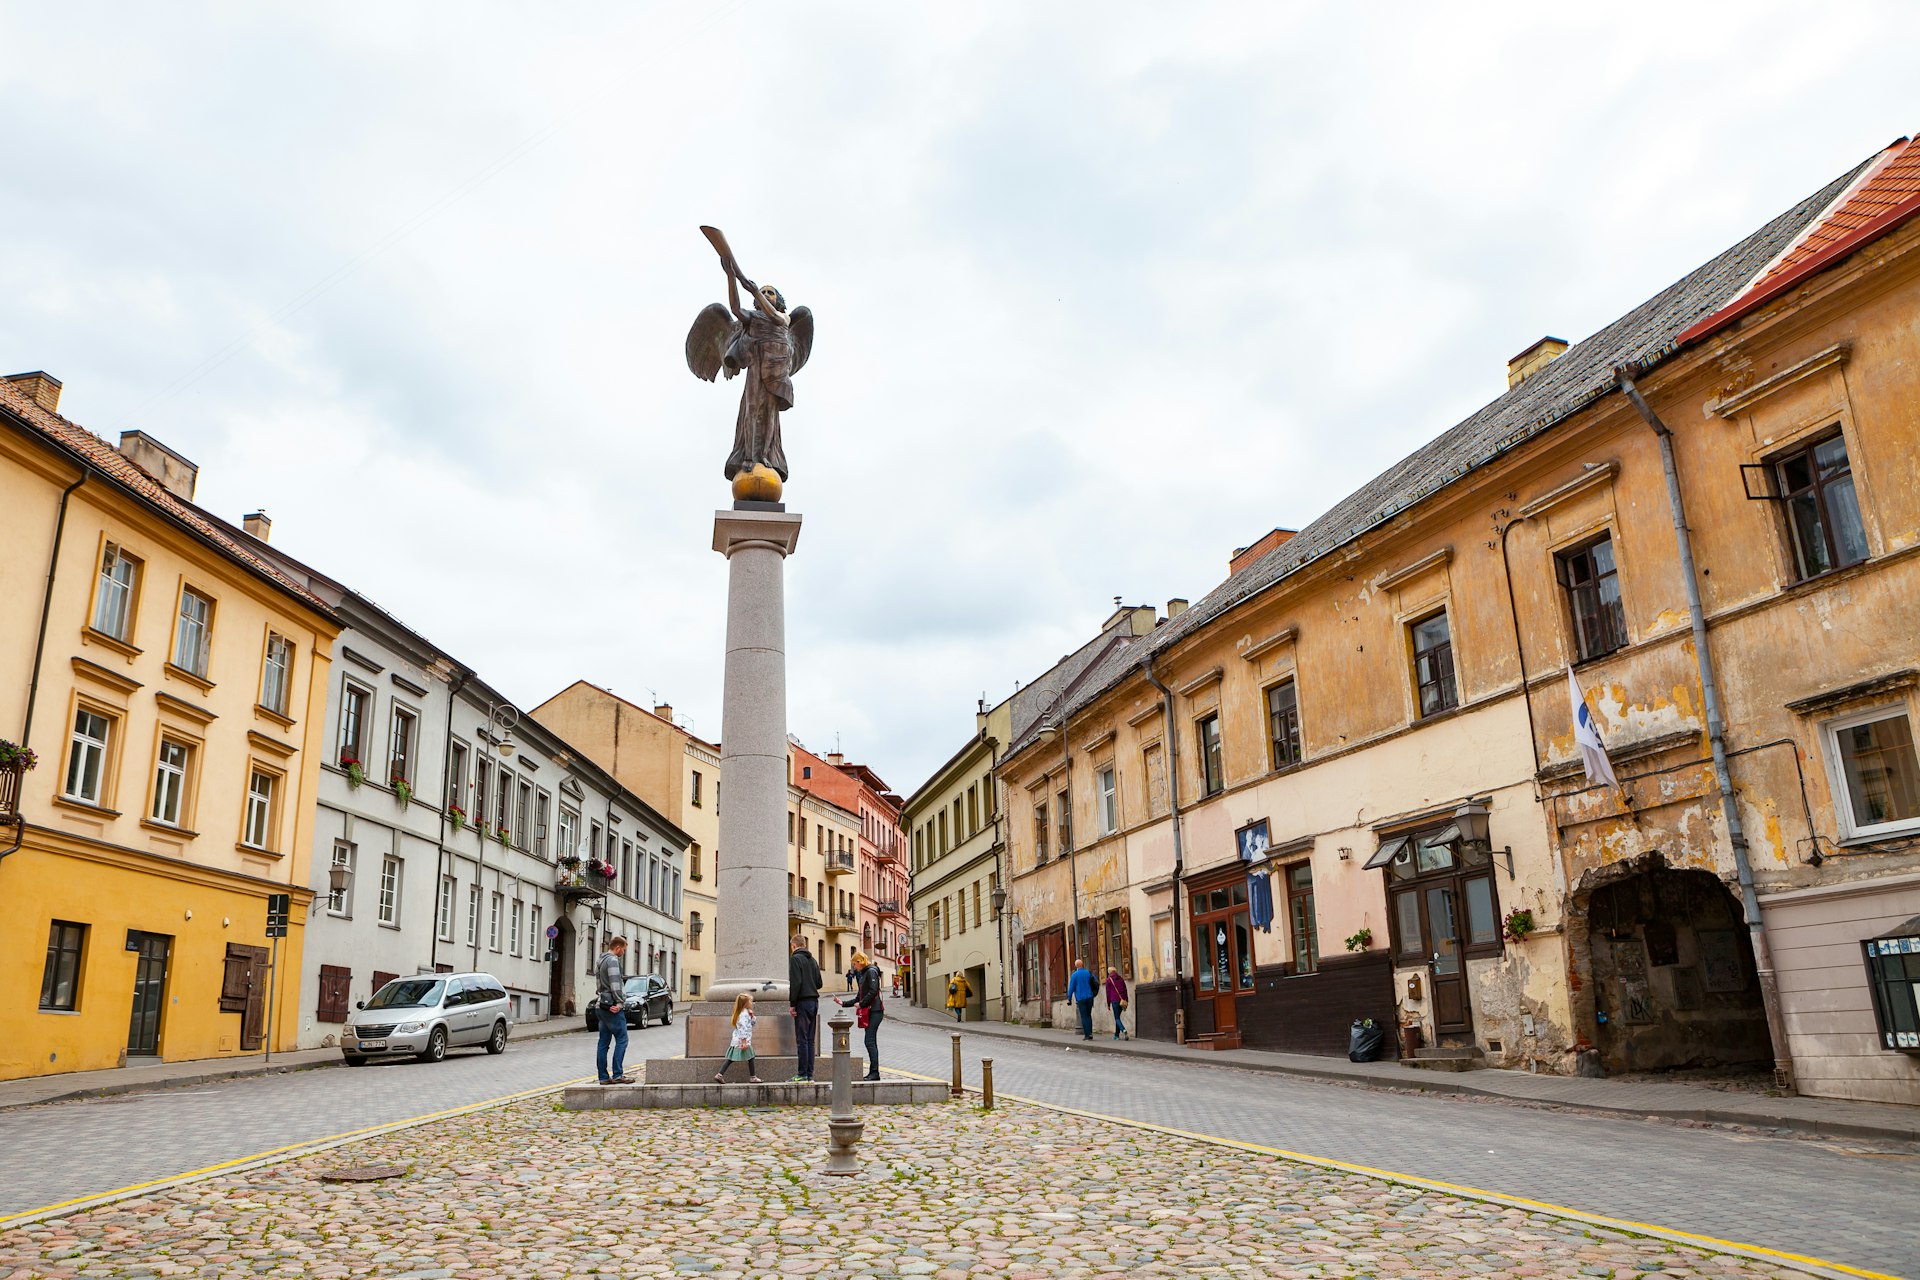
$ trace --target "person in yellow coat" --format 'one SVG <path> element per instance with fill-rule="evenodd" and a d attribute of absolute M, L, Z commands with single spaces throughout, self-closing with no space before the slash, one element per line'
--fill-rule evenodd
<path fill-rule="evenodd" d="M 950 979 L 947 991 L 946 1006 L 953 1014 L 957 1021 L 964 1021 L 964 1012 L 973 994 L 970 985 L 963 973 L 956 972 Z"/>

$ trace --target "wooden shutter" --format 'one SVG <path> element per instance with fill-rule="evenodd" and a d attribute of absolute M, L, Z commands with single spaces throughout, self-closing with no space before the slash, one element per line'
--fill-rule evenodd
<path fill-rule="evenodd" d="M 323 964 L 320 968 L 319 979 L 319 994 L 316 1018 L 320 1022 L 342 1023 L 346 1022 L 351 981 L 351 972 L 349 968 Z"/>
<path fill-rule="evenodd" d="M 246 1009 L 253 948 L 231 943 L 227 945 L 219 1007 L 222 1012 L 242 1013 Z"/>

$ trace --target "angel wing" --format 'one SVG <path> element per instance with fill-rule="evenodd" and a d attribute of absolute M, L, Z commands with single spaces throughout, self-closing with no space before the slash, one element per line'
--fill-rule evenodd
<path fill-rule="evenodd" d="M 685 350 L 688 367 L 694 375 L 708 381 L 714 381 L 723 370 L 729 380 L 739 372 L 739 365 L 726 359 L 742 326 L 725 304 L 712 302 L 698 314 L 686 338 Z M 809 339 L 812 332 L 809 317 Z"/>
<path fill-rule="evenodd" d="M 804 367 L 809 358 L 814 336 L 814 317 L 809 307 L 800 306 L 791 311 L 789 335 L 793 348 L 791 371 L 797 373 Z"/>

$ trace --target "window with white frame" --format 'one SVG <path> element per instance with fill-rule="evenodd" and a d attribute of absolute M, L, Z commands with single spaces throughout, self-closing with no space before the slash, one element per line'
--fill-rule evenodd
<path fill-rule="evenodd" d="M 510 829 L 513 794 L 513 776 L 510 770 L 504 766 L 500 766 L 496 781 L 494 805 L 495 809 L 494 822 L 496 831 L 506 831 Z"/>
<path fill-rule="evenodd" d="M 491 895 L 490 902 L 488 930 L 488 948 L 497 953 L 501 950 L 501 921 L 505 895 L 496 891 Z"/>
<path fill-rule="evenodd" d="M 396 701 L 392 707 L 392 722 L 390 732 L 389 785 L 404 783 L 411 789 L 413 785 L 418 718 L 416 712 Z"/>
<path fill-rule="evenodd" d="M 514 845 L 524 850 L 531 847 L 530 825 L 533 789 L 530 783 L 523 780 L 519 783 L 514 823 Z"/>
<path fill-rule="evenodd" d="M 545 955 L 545 942 L 541 904 L 536 902 L 530 905 L 527 950 L 528 958 L 541 959 Z"/>
<path fill-rule="evenodd" d="M 116 544 L 108 542 L 103 553 L 92 625 L 94 630 L 124 642 L 130 641 L 136 592 L 141 561 L 129 556 Z"/>
<path fill-rule="evenodd" d="M 272 848 L 274 832 L 274 809 L 278 782 L 277 776 L 255 767 L 250 773 L 243 826 L 242 842 L 252 848 L 267 850 Z"/>
<path fill-rule="evenodd" d="M 579 813 L 571 808 L 561 807 L 559 818 L 558 852 L 561 857 L 579 856 Z"/>
<path fill-rule="evenodd" d="M 259 700 L 260 706 L 276 714 L 286 716 L 290 701 L 291 679 L 294 657 L 294 645 L 278 633 L 269 632 L 266 643 Z"/>
<path fill-rule="evenodd" d="M 441 876 L 436 912 L 436 936 L 443 941 L 451 942 L 453 937 L 456 882 L 453 876 Z"/>
<path fill-rule="evenodd" d="M 108 749 L 113 722 L 108 716 L 82 707 L 76 713 L 71 739 L 68 767 L 63 794 L 69 798 L 96 805 L 103 803 L 107 771 Z"/>
<path fill-rule="evenodd" d="M 466 743 L 455 741 L 450 744 L 447 773 L 447 790 L 445 802 L 447 808 L 459 807 L 464 817 L 466 812 L 465 803 L 465 791 L 467 752 Z"/>
<path fill-rule="evenodd" d="M 185 805 L 185 796 L 192 749 L 186 744 L 167 738 L 162 738 L 157 756 L 151 817 L 154 821 L 174 826 L 181 826 Z"/>
<path fill-rule="evenodd" d="M 1098 799 L 1098 816 L 1101 835 L 1110 835 L 1117 831 L 1118 822 L 1116 777 L 1114 767 L 1109 765 L 1100 769 L 1096 776 L 1096 787 Z"/>
<path fill-rule="evenodd" d="M 466 939 L 467 946 L 478 946 L 482 891 L 478 884 L 469 886 Z"/>
<path fill-rule="evenodd" d="M 401 860 L 392 856 L 385 856 L 382 861 L 379 887 L 377 917 L 380 924 L 397 926 L 402 874 Z"/>
<path fill-rule="evenodd" d="M 202 679 L 206 678 L 209 663 L 210 639 L 213 606 L 211 600 L 190 588 L 182 588 L 173 659 L 173 665 Z"/>
<path fill-rule="evenodd" d="M 1841 827 L 1849 838 L 1872 838 L 1920 830 L 1920 771 L 1909 717 L 1905 706 L 1885 706 L 1828 721 L 1824 726 Z"/>
<path fill-rule="evenodd" d="M 509 952 L 517 957 L 520 953 L 520 941 L 523 918 L 523 900 L 516 898 L 511 902 L 508 938 Z"/>
<path fill-rule="evenodd" d="M 328 913 L 335 916 L 346 917 L 351 915 L 351 898 L 356 849 L 352 843 L 337 840 L 332 847 L 331 866 L 344 867 L 347 873 L 343 887 L 337 891 L 332 889 L 330 877 L 327 904 Z"/>

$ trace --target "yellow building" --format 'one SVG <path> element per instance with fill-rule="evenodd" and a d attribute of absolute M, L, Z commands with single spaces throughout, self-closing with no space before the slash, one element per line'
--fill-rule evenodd
<path fill-rule="evenodd" d="M 577 681 L 532 710 L 533 718 L 571 743 L 690 837 L 682 902 L 685 948 L 681 954 L 682 998 L 697 999 L 712 985 L 715 973 L 720 747 L 675 724 L 673 706 L 661 702 L 650 711 L 586 681 Z"/>
<path fill-rule="evenodd" d="M 339 628 L 325 605 L 249 551 L 250 536 L 191 504 L 197 468 L 139 431 L 123 434 L 118 450 L 57 414 L 61 383 L 40 372 L 0 381 L 0 505 L 11 547 L 0 563 L 1 733 L 34 752 L 39 766 L 0 788 L 0 884 L 9 919 L 0 937 L 0 1079 L 248 1053 L 294 1044 L 316 777 L 330 650 Z M 267 911 L 270 894 L 290 894 L 291 910 L 272 1000 Z"/>

